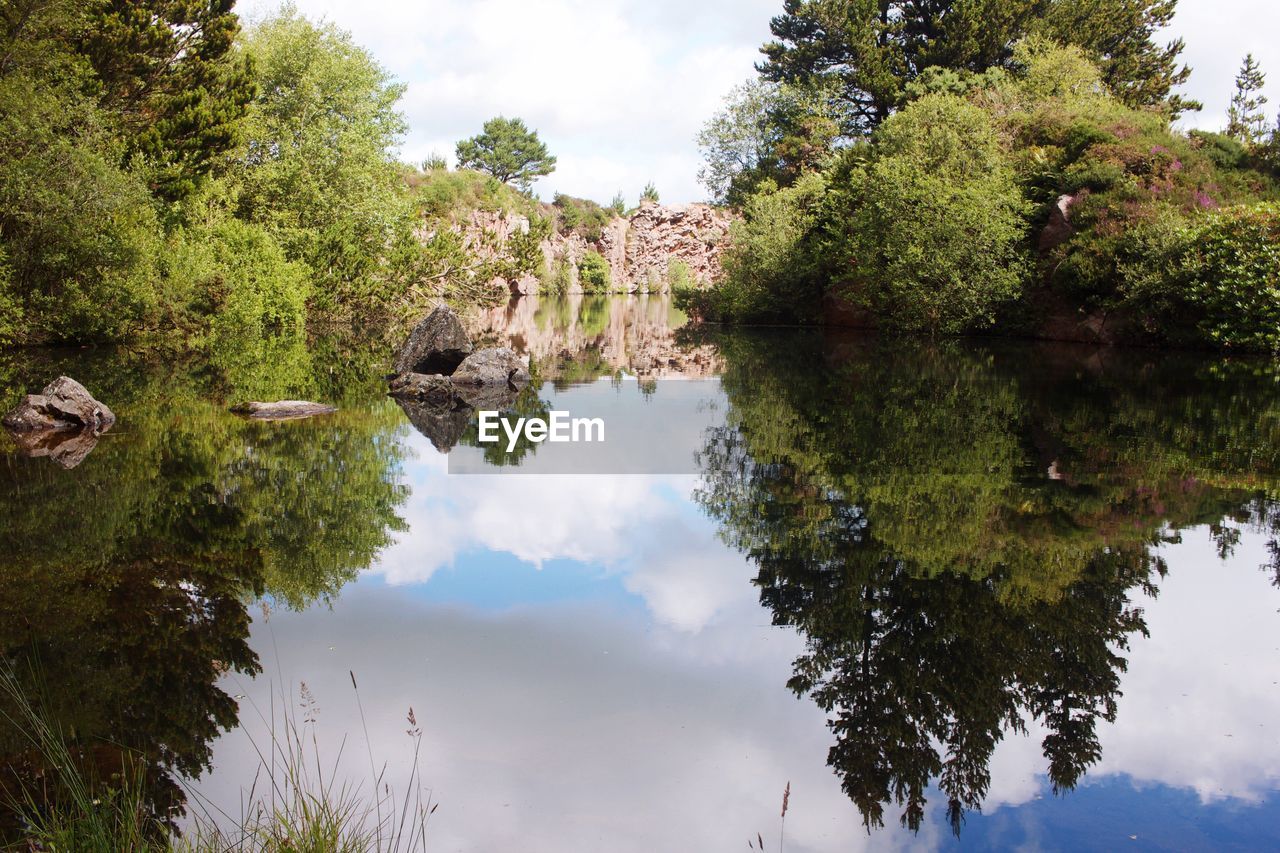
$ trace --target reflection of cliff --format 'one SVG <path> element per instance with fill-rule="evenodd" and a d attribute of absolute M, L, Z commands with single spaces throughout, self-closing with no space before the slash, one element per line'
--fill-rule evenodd
<path fill-rule="evenodd" d="M 887 805 L 899 805 L 904 826 L 920 827 L 930 785 L 940 788 L 953 829 L 987 796 L 990 757 L 1004 733 L 1036 718 L 1048 733 L 1041 742 L 1054 790 L 1070 789 L 1101 756 L 1097 721 L 1114 719 L 1128 638 L 1145 631 L 1140 601 L 1154 593 L 1166 569 L 1154 547 L 1192 525 L 1210 525 L 1223 554 L 1235 545 L 1235 523 L 1280 531 L 1275 498 L 1280 480 L 1280 398 L 1273 365 L 1161 361 L 1107 365 L 1078 352 L 856 341 L 826 346 L 812 336 L 712 334 L 726 361 L 722 382 L 730 407 L 725 427 L 711 432 L 700 461 L 705 484 L 699 501 L 757 567 L 756 585 L 776 624 L 795 626 L 807 641 L 788 685 L 827 711 L 834 741 L 828 759 L 869 826 L 883 824 Z"/>
<path fill-rule="evenodd" d="M 472 318 L 469 331 L 479 338 L 492 338 L 529 357 L 540 377 L 555 380 L 590 379 L 623 371 L 647 378 L 699 378 L 717 375 L 721 364 L 714 346 L 677 343 L 676 329 L 684 320 L 672 306 L 669 295 L 602 296 L 571 294 L 558 297 L 519 296 L 508 304 Z"/>

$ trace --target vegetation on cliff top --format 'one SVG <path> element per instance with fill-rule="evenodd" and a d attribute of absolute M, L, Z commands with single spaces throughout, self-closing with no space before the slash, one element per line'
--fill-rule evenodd
<path fill-rule="evenodd" d="M 1280 349 L 1280 221 L 1271 202 L 1280 199 L 1280 140 L 1265 132 L 1261 72 L 1250 59 L 1241 71 L 1229 135 L 1176 130 L 1170 120 L 1191 105 L 1170 91 L 1188 72 L 1176 62 L 1181 45 L 1155 46 L 1151 33 L 1174 13 L 1174 2 L 1001 4 L 1009 15 L 991 17 L 990 4 L 954 2 L 936 19 L 905 3 L 889 23 L 862 14 L 863 4 L 791 1 L 772 25 L 777 40 L 766 45 L 761 81 L 739 88 L 699 138 L 708 162 L 702 178 L 717 199 L 740 202 L 744 212 L 718 288 L 685 297 L 697 315 L 732 321 L 814 321 L 827 304 L 844 304 L 870 325 L 948 333 L 996 330 L 1038 333 L 1046 315 L 1106 317 L 1123 334 L 1150 342 L 1272 351 Z"/>

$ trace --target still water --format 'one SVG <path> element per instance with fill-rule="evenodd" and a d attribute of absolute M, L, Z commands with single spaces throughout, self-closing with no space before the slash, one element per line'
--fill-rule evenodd
<path fill-rule="evenodd" d="M 426 423 L 383 396 L 389 352 L 323 342 L 239 348 L 192 364 L 89 351 L 11 355 L 0 360 L 5 405 L 61 372 L 78 378 L 119 415 L 119 424 L 71 468 L 0 445 L 0 644 L 9 660 L 37 661 L 46 707 L 80 739 L 146 755 L 155 807 L 237 814 L 281 714 L 302 715 L 326 775 L 342 784 L 407 786 L 415 765 L 434 802 L 428 850 L 732 850 L 969 849 L 1278 849 L 1280 838 L 1280 370 L 1267 362 L 1018 343 L 915 342 L 811 331 L 694 331 L 661 297 L 525 299 L 471 320 L 476 334 L 529 354 L 537 381 L 518 405 L 572 405 L 607 382 L 624 408 L 652 406 L 680 378 L 709 382 L 717 394 L 687 473 L 656 476 L 450 475 L 449 453 L 475 453 L 473 425 Z M 225 411 L 246 398 L 304 397 L 339 404 L 338 415 L 290 423 L 249 423 Z M 20 741 L 0 727 L 0 759 L 11 772 L 29 772 Z"/>

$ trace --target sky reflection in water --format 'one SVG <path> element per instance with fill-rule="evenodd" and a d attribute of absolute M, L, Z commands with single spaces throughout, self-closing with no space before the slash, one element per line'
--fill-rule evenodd
<path fill-rule="evenodd" d="M 191 686 L 232 662 L 216 686 L 240 701 L 239 728 L 153 757 L 163 768 L 198 769 L 208 739 L 212 766 L 192 783 L 195 795 L 236 815 L 275 706 L 296 707 L 302 681 L 317 699 L 320 752 L 346 779 L 368 786 L 370 752 L 395 786 L 409 773 L 408 707 L 424 729 L 423 776 L 441 804 L 430 825 L 432 850 L 740 849 L 758 834 L 777 850 L 782 789 L 791 782 L 784 849 L 1275 848 L 1280 759 L 1280 590 L 1275 588 L 1280 396 L 1270 365 L 998 345 L 885 345 L 836 335 L 675 333 L 664 299 L 520 301 L 478 320 L 477 332 L 514 343 L 538 363 L 542 401 L 572 402 L 622 370 L 650 378 L 715 378 L 722 394 L 694 476 L 450 476 L 447 457 L 380 394 L 376 358 L 356 365 L 367 381 L 334 379 L 322 350 L 285 349 L 272 363 L 298 366 L 292 380 L 255 373 L 260 358 L 206 369 L 214 378 L 184 397 L 170 375 L 117 363 L 61 362 L 110 396 L 128 429 L 103 441 L 75 471 L 54 471 L 45 460 L 6 457 L 6 573 L 1 587 L 7 653 L 37 652 L 81 731 L 141 747 L 220 701 L 214 693 L 177 692 L 146 663 L 154 653 L 185 660 Z M 127 592 L 155 565 L 175 576 L 163 590 L 221 607 L 199 631 L 170 630 L 161 648 L 120 652 L 110 625 L 153 624 L 174 602 Z M 337 420 L 263 426 L 234 421 L 216 398 L 258 392 L 342 400 Z M 897 826 L 905 805 L 880 802 L 886 828 L 865 831 L 863 806 L 879 802 L 880 784 L 926 785 L 918 835 Z M 947 821 L 947 792 L 975 800 L 957 842 Z M 76 691 L 84 676 L 133 685 L 123 698 Z M 1054 742 L 1069 792 L 1054 796 L 1045 749 Z M 128 486 L 116 504 L 80 500 L 123 476 Z M 943 782 L 948 755 L 970 761 L 961 781 Z M 619 389 L 622 405 L 645 405 L 637 381 Z M 371 742 L 367 745 L 350 673 L 355 672 Z M 53 532 L 64 536 L 65 553 L 38 548 Z M 47 508 L 79 501 L 80 514 L 60 518 Z M 847 709 L 862 729 L 827 727 Z M 245 634 L 263 674 L 238 646 Z"/>

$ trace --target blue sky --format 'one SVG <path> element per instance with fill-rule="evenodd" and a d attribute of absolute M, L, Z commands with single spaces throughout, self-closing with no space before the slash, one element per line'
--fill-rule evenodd
<path fill-rule="evenodd" d="M 497 114 L 518 115 L 535 127 L 559 159 L 557 171 L 534 187 L 546 199 L 558 191 L 607 201 L 620 189 L 633 204 L 646 182 L 653 181 L 666 202 L 688 202 L 704 198 L 696 179 L 699 161 L 694 135 L 730 88 L 751 76 L 759 45 L 767 39 L 769 18 L 781 10 L 781 0 L 384 0 L 296 0 L 300 10 L 312 18 L 326 18 L 351 31 L 408 89 L 402 106 L 411 125 L 401 156 L 417 162 L 433 151 L 451 156 L 456 142 L 477 132 L 485 119 Z M 1195 71 L 1185 91 L 1206 104 L 1204 111 L 1185 120 L 1189 126 L 1221 129 L 1240 59 L 1250 50 L 1271 73 L 1269 111 L 1280 108 L 1280 12 L 1274 0 L 1180 0 L 1178 16 L 1167 37 L 1187 40 L 1186 59 Z M 276 0 L 242 0 L 238 9 L 251 17 L 278 7 Z"/>

